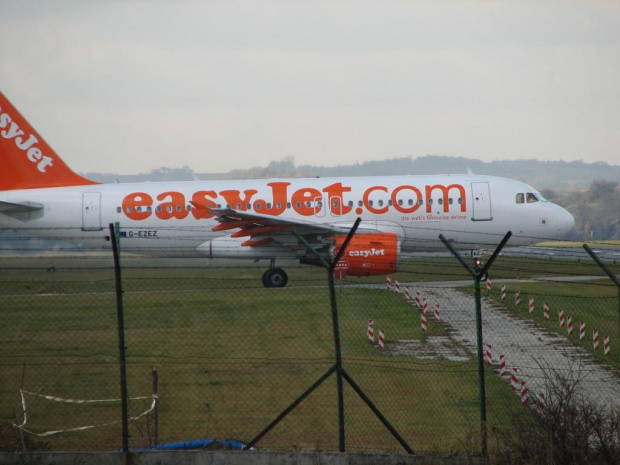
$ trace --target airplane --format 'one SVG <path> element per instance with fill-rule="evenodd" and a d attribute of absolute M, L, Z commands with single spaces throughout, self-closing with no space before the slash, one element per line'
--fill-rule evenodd
<path fill-rule="evenodd" d="M 271 179 L 262 180 L 157 182 L 102 184 L 85 178 L 70 169 L 6 98 L 0 92 L 0 230 L 17 230 L 34 236 L 76 241 L 100 249 L 111 249 L 109 223 L 119 223 L 121 250 L 148 255 L 269 260 L 270 265 L 261 278 L 264 287 L 285 287 L 289 278 L 281 265 L 284 260 L 294 259 L 303 264 L 318 265 L 336 255 L 353 224 L 360 218 L 359 226 L 338 266 L 352 276 L 387 275 L 397 271 L 400 257 L 404 252 L 446 250 L 438 238 L 442 233 L 455 249 L 474 250 L 498 244 L 508 231 L 512 232 L 510 246 L 528 245 L 562 237 L 573 228 L 574 218 L 568 211 L 544 198 L 536 189 L 524 183 L 506 178 L 467 174 Z"/>

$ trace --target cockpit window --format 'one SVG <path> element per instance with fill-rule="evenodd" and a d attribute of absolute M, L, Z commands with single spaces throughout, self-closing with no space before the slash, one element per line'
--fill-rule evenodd
<path fill-rule="evenodd" d="M 535 194 L 533 193 L 527 193 L 526 195 L 526 199 L 527 203 L 531 203 L 538 202 L 539 200 Z"/>
<path fill-rule="evenodd" d="M 524 203 L 524 195 L 523 193 L 520 193 L 516 194 L 516 202 L 517 204 L 521 204 Z"/>

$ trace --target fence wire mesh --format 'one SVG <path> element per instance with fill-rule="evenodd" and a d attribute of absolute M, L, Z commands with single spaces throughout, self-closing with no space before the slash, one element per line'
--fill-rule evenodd
<path fill-rule="evenodd" d="M 195 259 L 158 259 L 121 255 L 131 448 L 190 440 L 223 438 L 249 442 L 335 364 L 334 336 L 326 270 L 288 265 L 289 283 L 285 288 L 263 288 L 260 281 L 265 266 L 245 266 Z M 119 355 L 113 256 L 95 251 L 3 256 L 0 277 L 2 324 L 0 328 L 0 444 L 5 449 L 24 447 L 60 451 L 120 449 L 121 445 Z M 387 278 L 350 278 L 337 282 L 336 291 L 344 369 L 416 452 L 479 451 L 481 430 L 475 323 L 475 301 L 471 278 L 452 256 L 422 256 L 403 261 L 400 272 Z M 525 418 L 539 414 L 553 393 L 550 387 L 558 377 L 574 379 L 582 396 L 610 409 L 620 401 L 617 371 L 620 360 L 618 289 L 589 258 L 568 255 L 560 259 L 499 257 L 482 286 L 482 303 L 487 419 L 490 449 L 494 448 L 493 433 L 511 431 L 514 416 Z M 276 450 L 339 450 L 336 378 L 333 374 L 256 444 L 258 448 Z M 344 383 L 346 446 L 347 451 L 403 451 L 399 444 L 348 383 Z M 21 427 L 26 440 L 16 444 L 17 425 Z M 598 331 L 598 348 L 592 333 Z M 616 262 L 608 265 L 618 273 Z"/>

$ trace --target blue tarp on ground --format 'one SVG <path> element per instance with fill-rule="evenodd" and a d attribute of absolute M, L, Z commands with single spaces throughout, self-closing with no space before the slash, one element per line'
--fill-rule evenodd
<path fill-rule="evenodd" d="M 211 439 L 206 439 L 204 440 L 196 440 L 179 442 L 163 444 L 155 446 L 134 448 L 129 449 L 133 452 L 137 451 L 158 450 L 192 450 L 209 448 L 214 447 L 232 450 L 241 450 L 247 445 L 244 443 L 236 440 L 218 439 L 215 440 Z M 249 450 L 256 450 L 254 447 Z"/>

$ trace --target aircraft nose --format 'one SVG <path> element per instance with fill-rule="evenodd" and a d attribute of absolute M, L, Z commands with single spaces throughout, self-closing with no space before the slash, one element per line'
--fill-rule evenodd
<path fill-rule="evenodd" d="M 573 229 L 575 221 L 573 215 L 565 209 L 558 206 L 558 212 L 556 215 L 557 226 L 560 234 L 564 235 L 568 233 Z"/>

